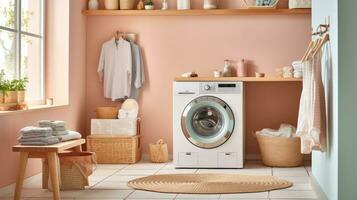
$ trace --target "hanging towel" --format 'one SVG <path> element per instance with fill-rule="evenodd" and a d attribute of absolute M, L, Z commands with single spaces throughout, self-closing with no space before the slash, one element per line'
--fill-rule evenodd
<path fill-rule="evenodd" d="M 134 42 L 130 42 L 132 57 L 132 74 L 131 87 L 131 91 L 130 98 L 135 99 L 137 98 L 139 94 L 139 90 L 143 85 L 145 81 L 144 68 L 144 62 L 143 62 L 141 50 L 139 45 L 135 44 Z"/>
<path fill-rule="evenodd" d="M 325 151 L 326 147 L 326 109 L 325 96 L 324 85 L 322 79 L 322 54 L 330 55 L 329 49 L 325 49 L 328 51 L 320 51 L 315 54 L 314 57 L 302 63 L 303 69 L 303 88 L 300 103 L 298 122 L 297 130 L 297 134 L 301 137 L 301 152 L 304 154 L 308 154 L 315 150 Z M 329 56 L 324 56 L 324 59 L 330 59 Z M 324 45 L 329 45 L 328 43 Z"/>

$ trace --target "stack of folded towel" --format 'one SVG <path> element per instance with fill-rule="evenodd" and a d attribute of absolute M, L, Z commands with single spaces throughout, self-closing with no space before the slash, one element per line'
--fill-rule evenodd
<path fill-rule="evenodd" d="M 302 62 L 300 61 L 294 61 L 292 64 L 292 65 L 294 69 L 294 77 L 297 78 L 302 78 L 303 74 L 302 67 Z"/>
<path fill-rule="evenodd" d="M 52 128 L 54 137 L 55 136 L 60 136 L 67 135 L 68 133 L 67 129 L 66 131 L 65 122 L 63 121 L 56 121 L 46 120 L 42 120 L 38 122 L 39 127 L 47 127 Z"/>
<path fill-rule="evenodd" d="M 43 120 L 38 122 L 39 127 L 37 127 L 29 126 L 22 129 L 20 131 L 21 136 L 18 141 L 22 144 L 25 145 L 49 145 L 67 141 L 72 140 L 79 139 L 81 138 L 81 134 L 77 132 L 68 130 L 66 130 L 65 126 L 65 122 L 61 121 L 60 121 Z"/>
<path fill-rule="evenodd" d="M 57 137 L 53 136 L 53 131 L 51 128 L 45 127 L 36 127 L 31 126 L 21 129 L 20 132 L 21 136 L 18 141 L 22 144 L 25 145 L 48 145 L 55 144 L 60 142 L 60 139 Z"/>

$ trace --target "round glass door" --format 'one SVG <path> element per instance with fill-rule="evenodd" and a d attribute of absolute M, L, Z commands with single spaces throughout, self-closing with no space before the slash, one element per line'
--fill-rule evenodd
<path fill-rule="evenodd" d="M 226 142 L 230 137 L 233 132 L 234 126 L 234 117 L 232 111 L 228 105 L 223 101 L 217 97 L 207 96 L 204 96 L 197 98 L 189 103 L 184 110 L 181 119 L 181 127 L 186 138 L 193 144 L 198 147 L 208 149 L 214 148 L 218 147 Z"/>

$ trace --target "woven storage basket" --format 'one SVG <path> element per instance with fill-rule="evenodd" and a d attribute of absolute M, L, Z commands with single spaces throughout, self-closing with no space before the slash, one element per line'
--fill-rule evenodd
<path fill-rule="evenodd" d="M 150 158 L 151 162 L 156 163 L 164 163 L 168 161 L 168 148 L 166 143 L 164 143 L 162 139 L 159 140 L 155 143 L 157 144 L 150 144 L 149 148 L 150 150 Z"/>
<path fill-rule="evenodd" d="M 123 10 L 133 10 L 134 8 L 135 2 L 137 1 L 133 0 L 120 0 L 120 9 Z"/>
<path fill-rule="evenodd" d="M 99 119 L 117 119 L 118 117 L 118 108 L 116 107 L 97 107 L 96 110 L 96 118 Z"/>
<path fill-rule="evenodd" d="M 301 143 L 300 138 L 291 138 L 275 137 L 263 136 L 258 134 L 254 134 L 257 138 L 259 145 L 264 165 L 275 167 L 294 167 L 299 166 L 303 164 L 303 156 L 301 153 Z"/>
<path fill-rule="evenodd" d="M 137 136 L 126 137 L 113 135 L 91 135 L 87 137 L 87 147 L 88 151 L 95 152 L 97 156 L 98 163 L 103 164 L 130 164 L 138 162 L 141 158 L 140 137 L 140 120 L 138 120 L 137 125 Z"/>
<path fill-rule="evenodd" d="M 88 152 L 71 152 L 69 153 L 64 153 L 59 155 L 59 159 L 61 163 L 60 166 L 60 189 L 63 190 L 84 190 L 86 185 L 87 187 L 89 184 L 88 179 L 88 175 L 83 174 L 83 173 L 77 165 L 76 167 L 77 164 L 62 163 L 61 158 L 61 157 L 68 156 L 81 156 L 79 155 L 86 156 L 94 156 L 95 159 L 95 154 Z M 49 189 L 49 170 L 48 166 L 47 159 L 44 159 L 42 163 L 43 172 L 42 181 L 42 185 L 43 189 Z M 91 165 L 93 165 L 97 164 L 95 160 L 93 160 L 92 163 L 87 163 Z M 91 171 L 90 174 L 92 173 Z"/>

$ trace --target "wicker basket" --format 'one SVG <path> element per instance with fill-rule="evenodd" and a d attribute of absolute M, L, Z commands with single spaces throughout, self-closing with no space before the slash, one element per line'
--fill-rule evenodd
<path fill-rule="evenodd" d="M 140 140 L 140 136 L 125 137 L 112 135 L 92 135 L 87 137 L 87 150 L 97 153 L 97 159 L 98 163 L 103 164 L 130 164 L 138 162 L 141 158 Z"/>
<path fill-rule="evenodd" d="M 159 140 L 155 143 L 157 144 L 150 144 L 149 148 L 150 150 L 150 158 L 151 162 L 156 163 L 164 163 L 168 161 L 168 148 L 166 143 L 164 143 L 162 139 Z"/>
<path fill-rule="evenodd" d="M 96 118 L 99 119 L 117 119 L 118 117 L 118 108 L 116 107 L 97 107 L 96 110 Z"/>
<path fill-rule="evenodd" d="M 133 0 L 120 0 L 120 9 L 123 10 L 133 10 L 134 8 L 135 2 L 137 1 Z"/>
<path fill-rule="evenodd" d="M 303 163 L 303 156 L 301 153 L 301 143 L 300 138 L 289 138 L 275 137 L 263 136 L 258 134 L 254 134 L 257 138 L 259 145 L 264 165 L 275 167 L 292 167 L 301 166 Z"/>
<path fill-rule="evenodd" d="M 84 190 L 86 185 L 87 186 L 89 185 L 88 178 L 88 174 L 83 174 L 83 170 L 82 172 L 79 166 L 78 168 L 78 163 L 74 162 L 75 163 L 64 163 L 61 161 L 61 157 L 70 156 L 89 156 L 95 159 L 95 154 L 88 152 L 69 152 L 71 153 L 67 153 L 59 154 L 60 166 L 60 189 L 63 190 Z M 49 186 L 49 171 L 48 166 L 47 159 L 44 159 L 42 163 L 43 172 L 42 181 L 42 185 L 43 189 L 51 189 Z M 92 165 L 96 164 L 96 160 L 92 160 L 91 163 L 87 164 Z M 89 173 L 90 174 L 91 174 L 93 169 L 91 169 Z"/>

